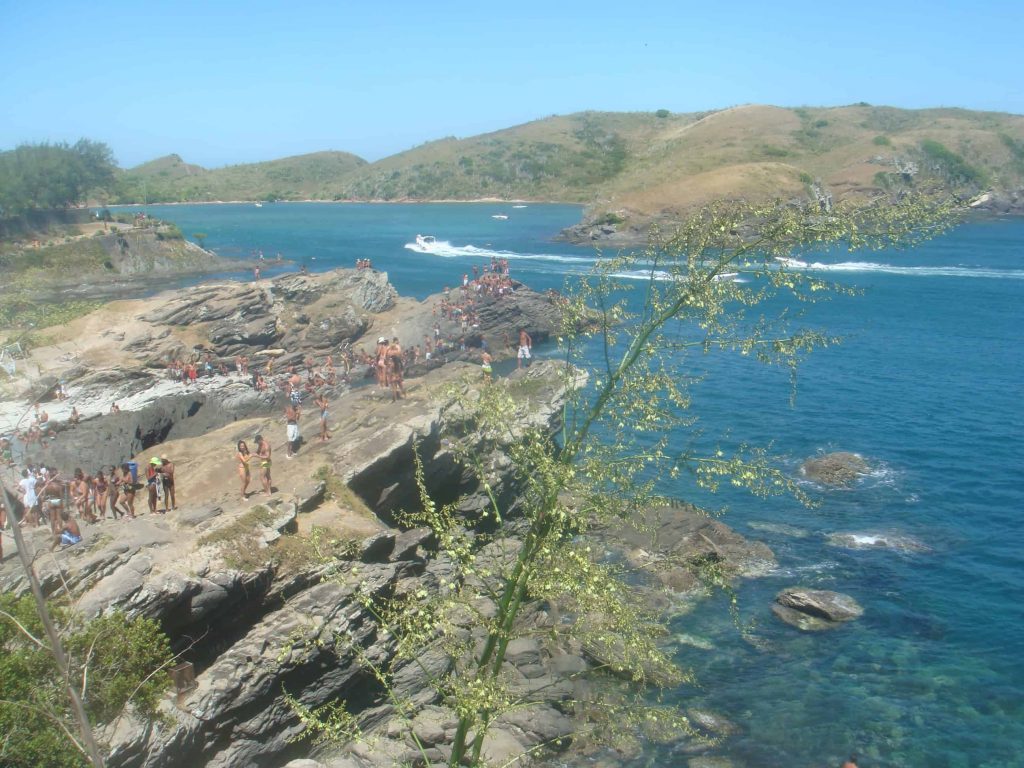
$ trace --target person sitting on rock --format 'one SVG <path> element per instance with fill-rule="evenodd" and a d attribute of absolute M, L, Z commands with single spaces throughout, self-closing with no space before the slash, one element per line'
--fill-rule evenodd
<path fill-rule="evenodd" d="M 60 517 L 61 523 L 60 532 L 55 535 L 54 541 L 51 547 L 51 551 L 56 549 L 59 546 L 69 546 L 82 542 L 82 537 L 80 529 L 76 521 L 68 515 L 67 510 L 61 510 Z"/>

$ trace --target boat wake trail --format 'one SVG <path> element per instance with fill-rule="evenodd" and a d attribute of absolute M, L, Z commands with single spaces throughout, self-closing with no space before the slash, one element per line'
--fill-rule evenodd
<path fill-rule="evenodd" d="M 1016 269 L 1001 269 L 963 266 L 903 266 L 870 262 L 843 262 L 831 264 L 816 262 L 806 262 L 795 259 L 779 257 L 778 261 L 786 268 L 820 272 L 859 273 L 881 273 L 923 277 L 941 276 L 946 277 L 977 278 L 1011 279 L 1020 280 L 1024 279 L 1024 270 Z"/>
<path fill-rule="evenodd" d="M 596 257 L 577 257 L 554 254 L 537 254 L 482 248 L 471 245 L 459 246 L 452 245 L 449 241 L 438 240 L 428 243 L 411 242 L 404 245 L 406 249 L 419 253 L 446 258 L 458 258 L 524 260 L 570 263 L 592 264 L 597 261 Z"/>

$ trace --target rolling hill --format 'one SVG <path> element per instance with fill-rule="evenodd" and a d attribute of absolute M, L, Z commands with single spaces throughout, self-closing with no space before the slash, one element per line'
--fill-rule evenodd
<path fill-rule="evenodd" d="M 547 118 L 466 139 L 444 138 L 371 163 L 345 153 L 328 152 L 206 171 L 173 155 L 123 172 L 116 197 L 120 202 L 255 199 L 392 200 L 467 200 L 485 198 L 564 201 L 587 204 L 591 218 L 616 210 L 631 219 L 665 215 L 716 197 L 762 198 L 866 195 L 887 188 L 935 182 L 966 197 L 985 190 L 1010 191 L 1024 188 L 1024 116 L 956 109 L 907 110 L 861 104 L 834 108 L 786 108 L 751 105 L 693 114 L 587 112 Z"/>

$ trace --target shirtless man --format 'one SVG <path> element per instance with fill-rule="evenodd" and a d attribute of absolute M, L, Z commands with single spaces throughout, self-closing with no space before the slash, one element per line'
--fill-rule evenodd
<path fill-rule="evenodd" d="M 163 475 L 164 497 L 164 512 L 168 512 L 168 503 L 170 510 L 176 510 L 175 481 L 175 465 L 165 456 L 160 456 L 162 464 L 161 469 Z"/>
<path fill-rule="evenodd" d="M 842 768 L 858 768 L 856 761 L 857 761 L 857 754 L 851 754 L 848 760 L 843 764 Z"/>
<path fill-rule="evenodd" d="M 59 546 L 68 546 L 76 544 L 82 541 L 82 537 L 80 529 L 77 523 L 74 519 L 69 517 L 67 510 L 62 510 L 60 514 L 61 524 L 61 528 L 59 533 L 55 535 L 54 541 L 51 547 L 51 551 L 56 549 Z"/>
<path fill-rule="evenodd" d="M 491 382 L 493 377 L 492 360 L 492 356 L 484 349 L 481 354 L 482 364 L 481 366 L 485 382 Z"/>
<path fill-rule="evenodd" d="M 394 337 L 390 345 L 387 347 L 385 355 L 387 364 L 387 380 L 392 392 L 393 401 L 405 397 L 403 372 L 404 363 L 403 352 L 397 337 Z"/>
<path fill-rule="evenodd" d="M 289 400 L 285 407 L 286 429 L 286 458 L 290 459 L 294 456 L 299 438 L 299 427 L 298 423 L 299 417 L 297 410 Z"/>
<path fill-rule="evenodd" d="M 272 451 L 268 441 L 261 435 L 256 436 L 257 457 L 259 460 L 260 472 L 260 476 L 264 492 L 268 496 L 272 494 L 271 468 L 272 461 L 271 457 Z"/>
<path fill-rule="evenodd" d="M 316 397 L 315 403 L 319 409 L 320 413 L 320 433 L 319 438 L 321 442 L 326 442 L 330 437 L 328 429 L 328 401 L 326 395 L 322 393 Z"/>
<path fill-rule="evenodd" d="M 532 337 L 526 332 L 525 328 L 519 328 L 519 348 L 517 356 L 517 369 L 522 367 L 524 359 L 528 361 L 531 359 L 532 343 Z"/>

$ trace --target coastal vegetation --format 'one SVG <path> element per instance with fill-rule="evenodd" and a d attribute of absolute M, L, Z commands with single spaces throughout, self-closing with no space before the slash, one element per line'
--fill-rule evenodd
<path fill-rule="evenodd" d="M 105 143 L 82 139 L 72 145 L 61 143 L 23 144 L 12 150 L 0 152 L 0 218 L 11 218 L 30 211 L 66 208 L 83 202 L 90 193 L 105 193 L 113 183 L 116 169 L 111 150 Z"/>
<path fill-rule="evenodd" d="M 835 245 L 854 250 L 906 245 L 939 232 L 949 222 L 950 208 L 931 199 L 909 196 L 894 204 L 837 205 L 830 216 L 782 204 L 717 203 L 702 208 L 644 251 L 599 262 L 591 275 L 566 288 L 558 342 L 565 355 L 563 384 L 567 393 L 558 434 L 532 421 L 505 381 L 451 387 L 456 421 L 444 436 L 445 445 L 485 491 L 489 503 L 469 528 L 456 503 L 441 505 L 428 493 L 423 467 L 417 458 L 420 509 L 406 513 L 404 524 L 430 526 L 440 545 L 439 561 L 446 564 L 436 583 L 382 595 L 361 582 L 361 601 L 396 645 L 395 655 L 384 663 L 365 654 L 344 634 L 334 638 L 340 655 L 354 655 L 381 687 L 426 762 L 430 761 L 413 720 L 419 708 L 396 692 L 395 676 L 410 665 L 423 667 L 428 684 L 457 720 L 446 761 L 453 767 L 509 764 L 519 757 L 488 747 L 489 730 L 504 719 L 545 706 L 549 693 L 518 689 L 506 663 L 512 647 L 542 639 L 556 647 L 583 647 L 593 664 L 576 675 L 616 681 L 593 697 L 566 697 L 559 706 L 574 718 L 573 731 L 544 746 L 557 748 L 568 740 L 624 746 L 640 736 L 667 740 L 696 734 L 684 712 L 661 704 L 663 694 L 695 681 L 663 648 L 664 617 L 642 599 L 631 570 L 605 556 L 589 535 L 618 524 L 644 530 L 644 510 L 675 503 L 667 494 L 686 496 L 687 484 L 713 492 L 726 483 L 760 496 L 787 494 L 809 501 L 792 477 L 778 469 L 765 449 L 743 445 L 731 455 L 720 448 L 701 449 L 696 438 L 685 448 L 667 438 L 674 429 L 696 436 L 699 414 L 690 413 L 691 383 L 703 379 L 702 357 L 710 351 L 731 352 L 795 372 L 803 357 L 836 341 L 818 329 L 802 327 L 778 297 L 812 302 L 839 288 L 817 278 L 787 270 L 777 257 L 799 258 Z M 363 738 L 356 719 L 340 700 L 316 710 L 295 708 L 311 736 L 342 741 Z M 728 587 L 730 575 L 714 555 L 679 564 L 713 585 Z M 519 490 L 511 510 L 499 501 L 494 455 L 505 455 Z M 650 276 L 635 294 L 617 275 L 639 270 Z M 426 669 L 425 659 L 439 653 L 451 663 Z M 537 621 L 538 605 L 555 623 Z"/>
<path fill-rule="evenodd" d="M 75 686 L 94 727 L 115 722 L 129 704 L 140 715 L 151 719 L 168 684 L 167 670 L 172 658 L 168 641 L 155 621 L 142 618 L 130 620 L 118 612 L 86 622 L 66 606 L 51 605 L 51 615 L 62 629 L 63 641 L 69 661 L 69 679 L 62 679 L 46 641 L 46 635 L 32 598 L 1 594 L 0 599 L 0 717 L 0 764 L 14 768 L 80 768 L 90 763 L 67 699 L 66 684 Z"/>

